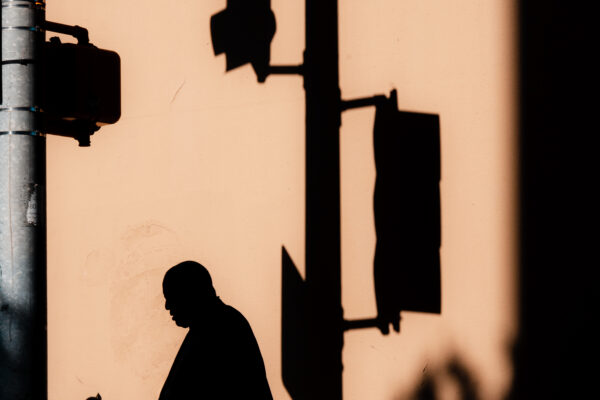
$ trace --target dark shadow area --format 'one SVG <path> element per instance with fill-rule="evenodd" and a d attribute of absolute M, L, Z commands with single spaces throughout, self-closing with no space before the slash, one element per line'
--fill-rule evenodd
<path fill-rule="evenodd" d="M 306 307 L 306 286 L 295 265 L 285 248 L 282 248 L 282 320 L 281 324 L 282 334 L 282 376 L 284 384 L 288 392 L 293 399 L 300 399 L 309 398 L 307 391 L 308 384 L 310 380 L 308 376 L 311 371 L 308 357 L 310 350 L 310 345 L 305 334 L 308 317 Z"/>
<path fill-rule="evenodd" d="M 163 290 L 166 302 L 165 306 L 178 326 L 189 329 L 175 360 L 161 392 L 160 400 L 178 400 L 186 398 L 226 399 L 273 399 L 267 381 L 263 359 L 252 329 L 244 316 L 232 307 L 224 304 L 216 294 L 208 271 L 201 265 L 192 261 L 186 261 L 175 266 L 167 272 L 163 281 Z"/>
<path fill-rule="evenodd" d="M 596 138 L 598 132 L 596 99 L 598 66 L 596 59 L 598 24 L 592 18 L 593 12 L 591 3 L 550 1 L 519 2 L 520 158 L 520 241 L 519 334 L 514 353 L 515 376 L 511 399 L 574 399 L 595 397 L 598 366 L 598 330 L 593 323 L 598 311 L 598 225 L 597 212 L 599 201 L 596 189 L 598 170 Z"/>
<path fill-rule="evenodd" d="M 47 399 L 47 342 L 45 334 L 46 325 L 45 304 L 45 296 L 43 304 L 32 303 L 38 307 L 25 311 L 14 306 L 19 301 L 11 301 L 7 298 L 2 299 L 2 289 L 8 286 L 6 281 L 0 283 L 0 398 L 15 399 L 26 398 Z M 45 290 L 38 286 L 41 295 L 45 295 Z"/>
<path fill-rule="evenodd" d="M 304 62 L 301 69 L 304 79 L 306 118 L 306 152 L 305 156 L 306 180 L 305 210 L 306 214 L 305 243 L 305 280 L 300 285 L 299 276 L 285 251 L 283 257 L 283 279 L 282 304 L 287 308 L 282 309 L 282 377 L 288 391 L 294 399 L 317 399 L 342 400 L 342 376 L 343 316 L 341 300 L 340 207 L 339 135 L 340 121 L 340 100 L 338 65 L 338 19 L 337 1 L 306 0 L 306 21 Z"/>

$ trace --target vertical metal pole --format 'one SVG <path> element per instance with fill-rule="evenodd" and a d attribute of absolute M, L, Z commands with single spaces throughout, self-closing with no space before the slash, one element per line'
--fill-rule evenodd
<path fill-rule="evenodd" d="M 342 369 L 343 317 L 341 301 L 340 193 L 339 140 L 340 116 L 340 102 L 338 52 L 338 19 L 337 0 L 306 0 L 306 50 L 304 64 L 306 99 L 306 284 L 308 292 L 308 303 L 309 320 L 308 333 L 311 346 L 309 366 L 312 370 L 310 399 L 342 400 Z"/>
<path fill-rule="evenodd" d="M 44 20 L 45 0 L 2 0 L 2 67 L 2 103 L 0 107 L 0 399 L 47 399 L 46 267 L 45 164 L 45 139 L 39 127 L 38 90 L 39 58 L 44 36 L 41 26 Z"/>

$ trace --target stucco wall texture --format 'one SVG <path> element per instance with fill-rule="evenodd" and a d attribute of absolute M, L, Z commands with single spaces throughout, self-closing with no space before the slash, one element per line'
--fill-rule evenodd
<path fill-rule="evenodd" d="M 47 0 L 47 20 L 87 27 L 93 44 L 119 53 L 122 65 L 122 118 L 93 135 L 90 148 L 79 148 L 73 139 L 47 137 L 49 399 L 76 400 L 100 393 L 105 400 L 157 398 L 185 331 L 174 325 L 165 309 L 160 284 L 168 267 L 186 259 L 198 260 L 210 270 L 219 296 L 247 316 L 261 347 L 274 399 L 289 399 L 281 379 L 281 249 L 284 245 L 302 272 L 304 261 L 304 90 L 299 76 L 272 76 L 259 85 L 250 65 L 225 73 L 225 58 L 212 55 L 209 17 L 225 7 L 225 0 L 185 0 L 132 2 L 115 0 Z M 400 109 L 441 115 L 442 315 L 404 313 L 401 333 L 383 337 L 375 328 L 345 333 L 344 360 L 344 399 L 409 399 L 426 376 L 439 381 L 440 399 L 457 399 L 458 387 L 445 366 L 456 358 L 475 381 L 482 399 L 501 399 L 512 382 L 511 348 L 516 330 L 515 148 L 515 21 L 513 1 L 444 0 L 343 0 L 339 2 L 340 86 L 344 99 L 386 94 L 397 88 Z M 372 145 L 373 107 L 344 112 L 341 131 L 342 259 L 343 306 L 346 318 L 366 318 L 375 316 L 372 269 L 375 240 L 372 205 L 375 171 Z M 300 64 L 304 47 L 304 5 L 303 1 L 271 0 L 278 27 L 271 47 L 273 64 Z"/>

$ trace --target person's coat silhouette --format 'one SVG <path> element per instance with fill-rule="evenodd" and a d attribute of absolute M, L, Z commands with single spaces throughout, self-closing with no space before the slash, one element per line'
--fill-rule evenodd
<path fill-rule="evenodd" d="M 242 314 L 232 307 L 225 304 L 217 296 L 209 273 L 201 264 L 191 261 L 185 261 L 171 268 L 165 275 L 163 282 L 163 292 L 166 300 L 165 307 L 169 311 L 177 325 L 189 329 L 162 389 L 159 400 L 208 399 L 240 399 L 273 400 L 266 376 L 264 364 L 257 342 L 249 324 Z"/>

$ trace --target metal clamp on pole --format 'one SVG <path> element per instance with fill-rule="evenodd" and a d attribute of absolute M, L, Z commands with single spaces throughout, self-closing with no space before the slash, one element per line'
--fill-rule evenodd
<path fill-rule="evenodd" d="M 44 136 L 39 126 L 39 115 L 42 111 L 40 107 L 37 86 L 34 82 L 36 72 L 39 68 L 39 50 L 44 38 L 44 29 L 41 27 L 45 8 L 45 1 L 23 0 L 2 0 L 1 5 L 2 25 L 0 38 L 2 43 L 1 60 L 1 71 L 0 78 L 4 84 L 0 85 L 2 106 L 0 108 L 0 135 L 11 135 Z"/>

